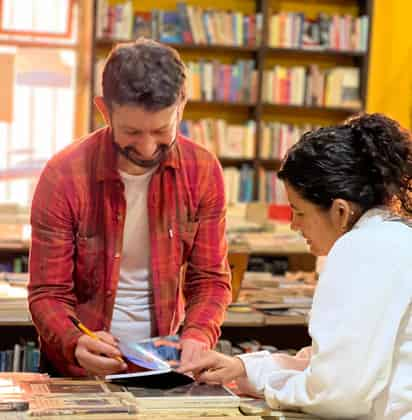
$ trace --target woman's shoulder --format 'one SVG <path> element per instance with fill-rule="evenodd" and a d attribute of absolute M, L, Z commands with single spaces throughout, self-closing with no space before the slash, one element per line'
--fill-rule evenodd
<path fill-rule="evenodd" d="M 387 259 L 392 255 L 400 256 L 404 254 L 409 256 L 408 248 L 412 242 L 412 222 L 386 211 L 381 212 L 377 211 L 368 215 L 364 215 L 354 228 L 341 237 L 335 244 L 330 253 L 336 252 L 351 255 L 352 257 L 377 259 L 381 256 Z"/>

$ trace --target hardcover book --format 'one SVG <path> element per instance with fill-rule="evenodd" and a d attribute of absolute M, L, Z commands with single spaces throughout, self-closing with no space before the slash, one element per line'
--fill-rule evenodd
<path fill-rule="evenodd" d="M 114 384 L 106 383 L 104 381 L 94 380 L 72 379 L 49 378 L 48 380 L 41 380 L 21 381 L 19 385 L 25 395 L 62 394 L 100 394 L 105 393 L 118 392 L 122 390 L 122 388 Z"/>
<path fill-rule="evenodd" d="M 224 386 L 216 385 L 211 385 L 195 383 L 185 385 L 170 389 L 143 388 L 130 386 L 126 389 L 136 397 L 139 407 L 146 409 L 167 409 L 222 408 L 239 408 L 240 398 Z"/>
<path fill-rule="evenodd" d="M 44 417 L 48 418 L 70 416 L 69 419 L 89 419 L 94 418 L 103 419 L 105 415 L 111 415 L 111 418 L 121 419 L 126 418 L 126 419 L 137 418 L 136 414 L 138 410 L 135 398 L 129 392 L 122 392 L 101 395 L 87 394 L 70 395 L 66 394 L 41 396 L 32 396 L 29 401 L 30 406 L 29 411 L 29 417 Z"/>

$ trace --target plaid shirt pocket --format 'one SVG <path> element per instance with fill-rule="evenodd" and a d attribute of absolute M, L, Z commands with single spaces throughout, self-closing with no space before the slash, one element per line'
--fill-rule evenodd
<path fill-rule="evenodd" d="M 85 236 L 77 235 L 76 239 L 75 260 L 75 271 L 74 275 L 75 291 L 79 303 L 83 303 L 89 300 L 97 290 L 98 286 L 98 276 L 97 272 L 99 261 L 102 262 L 102 259 L 100 258 L 103 247 L 101 243 L 99 235 L 89 236 Z"/>

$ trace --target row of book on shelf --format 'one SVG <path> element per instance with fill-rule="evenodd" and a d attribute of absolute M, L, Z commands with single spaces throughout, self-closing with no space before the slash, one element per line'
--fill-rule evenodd
<path fill-rule="evenodd" d="M 265 70 L 263 74 L 262 93 L 262 101 L 266 103 L 290 105 L 305 106 L 338 107 L 356 109 L 360 109 L 361 105 L 360 92 L 360 69 L 356 67 L 338 67 L 322 70 L 316 65 L 312 65 L 308 67 L 300 66 L 287 67 L 278 65 L 271 70 Z"/>
<path fill-rule="evenodd" d="M 225 64 L 216 60 L 210 61 L 202 60 L 196 62 L 190 61 L 186 63 L 187 69 L 187 95 L 190 100 L 215 101 L 256 103 L 257 98 L 257 92 L 258 74 L 253 60 L 238 60 L 233 64 Z"/>
<path fill-rule="evenodd" d="M 255 169 L 247 164 L 243 164 L 240 168 L 228 166 L 223 169 L 226 198 L 227 204 L 231 206 L 241 203 L 249 203 L 255 200 L 255 186 L 254 182 L 255 176 Z M 276 171 L 266 171 L 262 169 L 259 177 L 258 194 L 258 200 L 269 203 L 284 205 L 288 204 L 288 202 L 284 186 L 277 176 Z"/>
<path fill-rule="evenodd" d="M 251 159 L 255 157 L 256 122 L 251 119 L 244 124 L 231 124 L 222 119 L 217 119 L 207 118 L 196 121 L 190 120 L 183 120 L 180 127 L 181 133 L 203 146 L 220 158 L 236 158 Z M 261 137 L 259 157 L 263 159 L 282 159 L 289 148 L 295 144 L 304 133 L 316 127 L 308 124 L 301 125 L 284 123 L 274 121 L 261 123 Z"/>
<path fill-rule="evenodd" d="M 280 12 L 269 17 L 268 46 L 276 48 L 286 48 L 328 50 L 351 51 L 366 52 L 367 48 L 369 24 L 369 17 L 366 15 L 356 17 L 349 15 L 328 15 L 320 12 L 316 18 L 310 18 L 303 13 L 289 12 Z"/>
<path fill-rule="evenodd" d="M 0 351 L 0 372 L 6 372 L 10 371 L 19 372 L 39 372 L 40 352 L 35 343 L 29 340 L 27 343 L 23 344 L 15 343 L 13 349 L 9 349 Z"/>
<path fill-rule="evenodd" d="M 22 255 L 18 256 L 12 258 L 8 260 L 2 261 L 0 263 L 0 273 L 5 272 L 9 272 L 20 273 L 28 271 L 28 255 Z M 13 231 L 13 237 L 10 233 L 10 236 L 4 235 L 4 230 L 3 232 L 0 227 L 0 237 L 3 242 L 7 245 L 7 239 L 16 239 L 20 238 L 19 234 Z"/>
<path fill-rule="evenodd" d="M 360 70 L 356 67 L 338 67 L 326 69 L 320 69 L 317 65 L 288 67 L 277 65 L 272 69 L 263 70 L 262 103 L 272 104 L 301 106 L 336 107 L 355 109 L 360 109 L 361 105 L 360 92 Z M 234 64 L 223 64 L 216 60 L 210 61 L 202 60 L 197 62 L 191 61 L 187 63 L 187 93 L 189 101 L 222 102 L 255 104 L 257 99 L 258 75 L 252 60 L 239 60 Z M 101 94 L 101 79 L 104 63 L 104 59 L 99 59 L 96 63 L 95 94 Z"/>
<path fill-rule="evenodd" d="M 99 0 L 97 16 L 97 38 L 122 39 L 134 39 L 141 36 L 158 40 L 167 43 L 179 43 L 217 45 L 244 46 L 254 47 L 262 45 L 263 21 L 263 16 L 260 12 L 249 14 L 238 11 L 208 8 L 203 8 L 183 2 L 178 2 L 175 10 L 168 10 L 154 9 L 150 11 L 143 11 L 135 10 L 131 0 L 113 5 L 109 4 L 108 0 Z M 316 49 L 366 52 L 367 47 L 369 20 L 367 15 L 356 16 L 319 13 L 315 18 L 307 16 L 302 12 L 281 12 L 270 15 L 268 19 L 268 30 L 267 43 L 270 47 L 281 48 Z"/>
<path fill-rule="evenodd" d="M 178 2 L 175 10 L 168 10 L 154 9 L 150 11 L 138 11 L 133 9 L 133 5 L 131 0 L 125 2 L 121 4 L 109 5 L 107 0 L 100 0 L 97 15 L 97 29 L 96 33 L 98 38 L 121 39 L 133 39 L 141 36 L 158 40 L 167 43 L 212 44 L 242 46 L 255 46 L 261 44 L 263 20 L 261 13 L 245 14 L 239 11 L 234 12 L 224 10 L 206 9 L 183 2 Z"/>

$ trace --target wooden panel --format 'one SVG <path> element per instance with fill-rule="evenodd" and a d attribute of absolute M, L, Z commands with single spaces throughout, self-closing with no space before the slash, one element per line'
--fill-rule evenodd
<path fill-rule="evenodd" d="M 79 37 L 77 50 L 78 58 L 76 80 L 77 80 L 76 91 L 76 108 L 74 133 L 75 139 L 84 136 L 89 130 L 89 120 L 90 104 L 92 100 L 90 92 L 90 86 L 92 82 L 92 56 L 93 44 L 92 40 L 93 36 L 93 0 L 82 0 L 78 2 L 79 6 L 79 25 L 78 23 L 79 32 L 78 37 Z"/>
<path fill-rule="evenodd" d="M 390 2 L 383 0 L 375 0 L 372 29 L 372 35 L 367 107 L 367 112 L 383 112 L 396 119 L 407 128 L 412 128 L 412 43 L 410 18 L 412 14 L 412 2 L 408 0 L 401 0 Z"/>
<path fill-rule="evenodd" d="M 1 90 L 0 113 L 0 122 L 4 122 L 11 123 L 13 119 L 13 104 L 14 82 L 14 70 L 15 54 L 5 53 L 0 53 L 0 70 Z"/>

